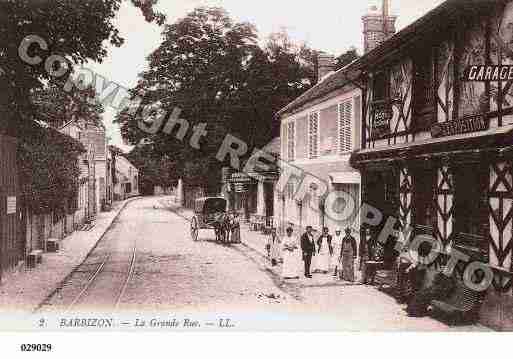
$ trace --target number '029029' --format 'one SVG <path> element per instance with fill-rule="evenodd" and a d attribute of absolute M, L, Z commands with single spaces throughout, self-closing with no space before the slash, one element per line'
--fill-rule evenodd
<path fill-rule="evenodd" d="M 50 344 L 21 344 L 20 348 L 22 352 L 50 352 L 52 349 L 52 345 Z"/>

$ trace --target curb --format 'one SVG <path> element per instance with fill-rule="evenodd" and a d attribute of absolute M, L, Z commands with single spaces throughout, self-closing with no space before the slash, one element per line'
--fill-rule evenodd
<path fill-rule="evenodd" d="M 98 238 L 94 244 L 81 261 L 77 265 L 73 266 L 69 273 L 61 280 L 57 282 L 58 284 L 32 311 L 33 314 L 37 313 L 43 306 L 47 304 L 50 299 L 62 288 L 64 284 L 70 277 L 80 266 L 84 264 L 87 259 L 96 248 L 101 241 L 105 236 L 107 232 L 111 229 L 119 217 L 121 213 L 126 207 L 130 203 L 134 201 L 143 198 L 139 196 L 125 200 L 109 224 L 103 232 Z"/>

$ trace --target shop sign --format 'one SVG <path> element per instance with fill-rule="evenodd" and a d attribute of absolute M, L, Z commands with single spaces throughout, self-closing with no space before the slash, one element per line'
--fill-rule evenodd
<path fill-rule="evenodd" d="M 230 178 L 230 182 L 239 183 L 249 183 L 253 182 L 253 180 L 248 174 L 242 173 L 233 173 Z"/>
<path fill-rule="evenodd" d="M 389 136 L 391 133 L 390 126 L 390 122 L 393 116 L 393 112 L 391 102 L 386 102 L 380 102 L 374 103 L 373 107 L 372 118 L 372 140 L 380 139 Z"/>
<path fill-rule="evenodd" d="M 434 124 L 431 128 L 431 134 L 433 138 L 437 138 L 451 136 L 455 135 L 475 132 L 484 131 L 489 129 L 489 121 L 482 115 L 467 117 L 456 120 L 440 123 Z"/>

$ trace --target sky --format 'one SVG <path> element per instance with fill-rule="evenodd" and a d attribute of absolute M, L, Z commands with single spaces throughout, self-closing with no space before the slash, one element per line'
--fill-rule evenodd
<path fill-rule="evenodd" d="M 248 21 L 255 25 L 262 41 L 272 33 L 285 29 L 293 40 L 299 43 L 305 42 L 312 48 L 336 55 L 340 55 L 352 46 L 356 47 L 362 54 L 363 42 L 361 18 L 371 5 L 381 5 L 381 0 L 323 0 L 309 1 L 287 0 L 160 0 L 158 9 L 167 15 L 167 23 L 172 23 L 185 16 L 197 6 L 217 6 L 225 8 L 235 21 Z M 127 88 L 133 87 L 137 82 L 138 74 L 147 68 L 147 56 L 160 45 L 162 28 L 146 22 L 139 10 L 125 1 L 118 14 L 116 23 L 121 35 L 125 39 L 125 43 L 121 48 L 109 47 L 109 56 L 101 63 L 87 64 L 92 69 L 107 79 Z M 398 30 L 403 28 L 443 2 L 443 0 L 392 0 L 392 13 L 398 17 L 396 25 Z M 111 143 L 127 151 L 131 148 L 124 144 L 117 125 L 112 122 L 116 114 L 115 110 L 106 107 L 104 120 Z"/>

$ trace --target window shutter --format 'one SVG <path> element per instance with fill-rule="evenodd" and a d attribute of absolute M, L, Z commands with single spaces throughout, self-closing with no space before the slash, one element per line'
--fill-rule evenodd
<path fill-rule="evenodd" d="M 287 145 L 288 141 L 287 134 L 287 125 L 286 123 L 282 123 L 281 134 L 281 155 L 283 160 L 288 160 L 287 155 Z"/>
<path fill-rule="evenodd" d="M 289 122 L 287 126 L 287 132 L 288 136 L 287 147 L 288 161 L 294 161 L 295 159 L 295 122 Z"/>
<path fill-rule="evenodd" d="M 352 99 L 344 102 L 339 105 L 339 149 L 340 153 L 352 151 L 352 118 L 353 110 Z"/>
<path fill-rule="evenodd" d="M 318 158 L 319 154 L 318 155 L 319 149 L 319 112 L 310 113 L 308 130 L 309 146 L 309 158 L 312 159 Z"/>

